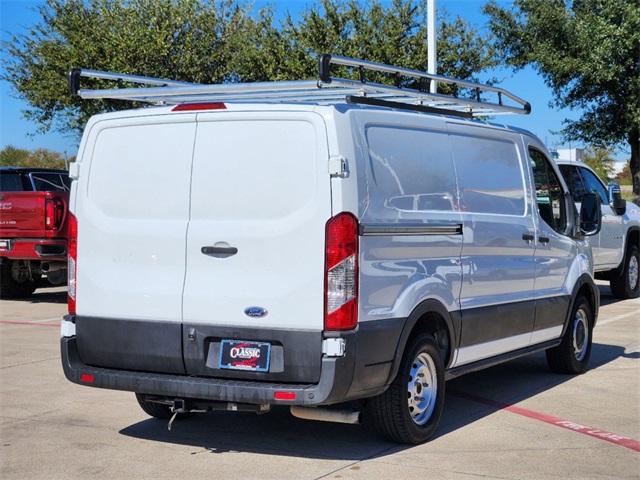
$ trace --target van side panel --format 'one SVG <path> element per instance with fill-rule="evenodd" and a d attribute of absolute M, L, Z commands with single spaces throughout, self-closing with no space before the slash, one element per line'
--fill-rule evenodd
<path fill-rule="evenodd" d="M 361 266 L 360 321 L 408 317 L 416 306 L 427 298 L 437 299 L 450 311 L 458 308 L 457 303 L 464 268 L 460 262 L 462 243 L 462 222 L 457 207 L 456 178 L 444 124 L 440 119 L 409 114 L 385 115 L 378 112 L 362 112 L 358 117 L 359 128 L 365 148 L 359 166 L 367 177 L 366 201 L 360 205 L 361 237 Z"/>
<path fill-rule="evenodd" d="M 412 312 L 424 299 L 433 299 L 441 305 L 444 312 L 456 311 L 463 267 L 460 262 L 462 242 L 462 222 L 456 208 L 456 180 L 443 119 L 410 114 L 373 111 L 351 112 L 353 141 L 357 147 L 354 152 L 359 202 L 351 207 L 357 210 L 360 221 L 360 250 L 359 321 L 354 379 L 350 394 L 372 394 L 388 382 L 396 357 L 401 350 L 401 336 Z M 453 327 L 450 335 L 455 338 L 457 333 Z"/>
<path fill-rule="evenodd" d="M 462 261 L 469 266 L 464 275 L 460 299 L 462 326 L 457 366 L 524 347 L 529 344 L 535 316 L 535 303 L 532 298 L 535 272 L 534 262 L 535 242 L 524 235 L 533 235 L 535 227 L 523 167 L 524 158 L 519 149 L 520 135 L 494 131 L 487 127 L 449 124 L 451 146 L 459 182 L 461 215 L 464 223 L 464 238 Z"/>

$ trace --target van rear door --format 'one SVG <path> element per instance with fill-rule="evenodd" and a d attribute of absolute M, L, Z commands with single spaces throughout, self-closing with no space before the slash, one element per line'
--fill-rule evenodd
<path fill-rule="evenodd" d="M 317 332 L 315 336 L 304 335 L 288 348 L 318 349 L 317 362 L 319 367 L 324 297 L 324 247 L 325 225 L 332 213 L 325 123 L 319 115 L 309 112 L 218 112 L 199 114 L 193 165 L 190 216 L 187 239 L 187 267 L 183 305 L 183 325 L 185 365 L 188 373 L 204 375 L 225 375 L 218 369 L 219 349 L 225 339 L 267 343 L 280 349 L 295 332 Z M 274 341 L 275 330 L 284 332 Z M 314 345 L 302 345 L 311 338 Z"/>
<path fill-rule="evenodd" d="M 77 310 L 76 327 L 80 356 L 87 364 L 132 370 L 183 373 L 182 344 L 182 293 L 185 271 L 185 248 L 189 209 L 190 174 L 196 125 L 195 114 L 141 116 L 97 122 L 90 126 L 84 144 L 89 146 L 80 158 L 76 169 L 79 173 L 78 180 L 74 183 L 72 209 L 78 224 L 77 273 Z"/>

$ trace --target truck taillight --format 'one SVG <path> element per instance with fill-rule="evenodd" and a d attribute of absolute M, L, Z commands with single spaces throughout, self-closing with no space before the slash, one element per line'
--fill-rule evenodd
<path fill-rule="evenodd" d="M 47 199 L 45 202 L 45 230 L 56 230 L 61 227 L 64 214 L 65 207 L 64 202 L 60 199 Z"/>
<path fill-rule="evenodd" d="M 69 214 L 69 229 L 68 252 L 68 308 L 69 314 L 76 314 L 76 271 L 77 249 L 77 235 L 78 231 L 77 220 L 73 214 Z"/>
<path fill-rule="evenodd" d="M 358 221 L 351 213 L 341 213 L 329 220 L 326 226 L 325 279 L 325 330 L 346 330 L 355 328 L 358 317 Z"/>

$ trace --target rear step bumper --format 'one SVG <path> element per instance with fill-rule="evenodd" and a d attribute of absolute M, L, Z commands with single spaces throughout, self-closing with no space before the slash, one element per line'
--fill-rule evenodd
<path fill-rule="evenodd" d="M 58 261 L 67 262 L 67 241 L 63 239 L 19 238 L 10 238 L 4 239 L 7 243 L 7 247 L 0 250 L 0 256 L 13 259 L 30 260 L 39 260 Z"/>
<path fill-rule="evenodd" d="M 62 337 L 61 342 L 61 354 L 63 367 L 66 378 L 73 383 L 100 388 L 120 390 L 179 398 L 190 398 L 255 404 L 306 405 L 317 405 L 338 403 L 345 399 L 351 382 L 353 371 L 353 359 L 348 356 L 339 358 L 323 358 L 319 384 L 291 384 L 236 380 L 169 374 L 130 371 L 89 366 L 83 363 L 78 352 L 76 337 Z M 292 400 L 279 400 L 274 397 L 279 392 L 294 394 L 286 396 Z"/>

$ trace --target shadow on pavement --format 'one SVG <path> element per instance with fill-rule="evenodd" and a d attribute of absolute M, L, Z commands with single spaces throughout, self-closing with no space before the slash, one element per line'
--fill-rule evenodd
<path fill-rule="evenodd" d="M 66 287 L 48 287 L 44 288 L 39 288 L 29 297 L 21 299 L 11 299 L 12 301 L 26 303 L 42 303 L 63 304 L 67 303 L 67 291 Z"/>
<path fill-rule="evenodd" d="M 236 451 L 317 459 L 360 460 L 384 456 L 411 448 L 407 446 L 388 443 L 380 439 L 365 415 L 364 424 L 359 426 L 301 420 L 291 416 L 286 407 L 274 407 L 270 413 L 258 416 L 252 413 L 222 412 L 201 413 L 189 418 L 175 421 L 171 431 L 167 430 L 167 421 L 149 419 L 120 430 L 120 434 L 140 439 L 192 446 L 195 453 L 218 453 Z M 444 436 L 494 413 L 499 407 L 490 406 L 464 398 L 464 394 L 469 394 L 510 406 L 560 385 L 575 377 L 551 373 L 547 366 L 544 351 L 481 371 L 468 374 L 448 382 L 444 412 L 435 438 Z M 624 347 L 593 343 L 590 371 L 621 357 L 640 359 L 639 353 L 625 354 Z"/>

